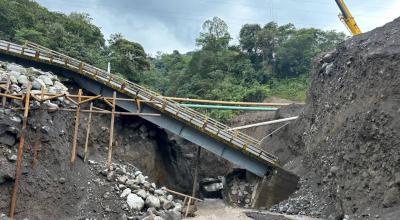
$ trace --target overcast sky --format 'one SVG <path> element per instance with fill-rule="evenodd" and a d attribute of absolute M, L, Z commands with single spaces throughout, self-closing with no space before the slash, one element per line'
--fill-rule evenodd
<path fill-rule="evenodd" d="M 93 23 L 100 27 L 106 38 L 115 33 L 121 33 L 128 39 L 142 44 L 147 52 L 154 55 L 157 51 L 170 52 L 175 49 L 184 52 L 195 49 L 195 40 L 201 30 L 202 23 L 207 19 L 217 16 L 223 19 L 228 25 L 233 41 L 237 42 L 239 30 L 244 23 L 258 23 L 262 25 L 274 20 L 280 24 L 292 23 L 299 27 L 314 27 L 326 30 L 336 30 L 348 32 L 337 16 L 339 10 L 334 0 L 37 0 L 37 2 L 50 10 L 66 13 L 75 12 L 87 12 L 93 19 Z M 369 31 L 392 20 L 400 15 L 400 0 L 346 0 L 347 4 L 357 21 L 362 31 Z"/>

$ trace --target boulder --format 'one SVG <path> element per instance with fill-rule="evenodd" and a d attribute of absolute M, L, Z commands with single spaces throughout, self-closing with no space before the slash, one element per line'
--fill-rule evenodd
<path fill-rule="evenodd" d="M 11 119 L 10 120 L 16 123 L 21 123 L 22 121 L 23 120 L 19 117 L 17 116 L 13 116 L 9 118 Z"/>
<path fill-rule="evenodd" d="M 141 171 L 137 171 L 134 173 L 135 177 L 143 173 Z"/>
<path fill-rule="evenodd" d="M 174 207 L 173 210 L 179 212 L 181 212 L 183 207 L 182 206 L 180 203 L 174 203 Z"/>
<path fill-rule="evenodd" d="M 9 162 L 6 158 L 2 157 L 0 157 L 0 168 L 1 166 L 0 173 L 0 184 L 1 184 L 9 180 L 13 180 L 14 179 L 15 169 L 15 164 Z"/>
<path fill-rule="evenodd" d="M 162 205 L 162 208 L 165 210 L 167 210 L 173 207 L 173 203 L 166 198 L 165 197 L 161 197 L 159 198 Z"/>
<path fill-rule="evenodd" d="M 45 75 L 40 75 L 38 78 L 42 80 L 45 84 L 49 86 L 53 86 L 53 82 L 51 78 L 49 76 Z"/>
<path fill-rule="evenodd" d="M 332 72 L 334 68 L 335 67 L 333 63 L 329 63 L 331 64 L 326 65 L 325 70 L 325 74 L 330 75 Z"/>
<path fill-rule="evenodd" d="M 127 189 L 124 189 L 120 196 L 122 198 L 123 198 L 129 195 L 130 193 L 131 195 L 131 189 L 129 188 L 125 188 Z"/>
<path fill-rule="evenodd" d="M 9 155 L 8 160 L 11 162 L 15 162 L 17 159 L 17 155 L 13 154 L 14 155 Z"/>
<path fill-rule="evenodd" d="M 8 69 L 6 70 L 13 72 L 17 72 L 21 74 L 26 74 L 27 72 L 27 70 L 23 67 L 19 65 L 11 63 L 9 63 L 6 68 Z"/>
<path fill-rule="evenodd" d="M 55 81 L 54 84 L 54 88 L 61 93 L 63 92 L 67 92 L 68 90 L 68 88 L 64 85 L 61 83 L 57 81 Z"/>
<path fill-rule="evenodd" d="M 139 192 L 135 193 L 142 198 L 145 199 L 147 198 L 147 192 L 143 189 L 141 189 L 137 191 Z"/>
<path fill-rule="evenodd" d="M 165 220 L 181 220 L 182 218 L 182 216 L 180 212 L 179 211 L 169 210 L 170 211 L 165 211 L 162 216 Z"/>
<path fill-rule="evenodd" d="M 147 195 L 146 201 L 147 202 L 145 202 L 148 207 L 160 208 L 160 201 L 156 196 L 150 195 L 148 197 Z"/>
<path fill-rule="evenodd" d="M 39 90 L 43 87 L 44 88 L 46 88 L 46 86 L 44 82 L 42 82 L 44 81 L 38 78 L 37 77 L 34 81 L 33 79 L 32 85 L 32 89 Z"/>
<path fill-rule="evenodd" d="M 16 142 L 16 140 L 14 136 L 8 132 L 6 132 L 1 135 L 0 136 L 0 144 L 3 144 L 9 146 L 14 146 L 14 145 Z"/>
<path fill-rule="evenodd" d="M 136 181 L 135 183 L 135 180 L 131 179 L 129 179 L 124 183 L 128 186 L 132 186 L 135 185 Z"/>
<path fill-rule="evenodd" d="M 11 84 L 10 89 L 12 94 L 13 93 L 17 93 L 21 92 L 21 88 L 16 84 Z"/>
<path fill-rule="evenodd" d="M 144 208 L 144 203 L 143 199 L 135 194 L 132 194 L 132 193 L 127 196 L 127 203 L 130 209 L 132 209 L 138 211 L 142 210 L 143 206 Z"/>
<path fill-rule="evenodd" d="M 119 183 L 125 183 L 127 181 L 128 177 L 125 175 L 121 176 L 120 175 L 117 179 Z"/>
<path fill-rule="evenodd" d="M 31 67 L 27 69 L 28 74 L 33 75 L 40 75 L 44 74 L 44 72 L 33 67 Z"/>
<path fill-rule="evenodd" d="M 136 182 L 136 183 L 140 184 L 144 184 L 146 182 L 146 178 L 141 174 L 137 175 L 135 180 Z"/>
<path fill-rule="evenodd" d="M 18 80 L 17 80 L 20 75 L 21 75 L 20 73 L 15 71 L 13 71 L 9 72 L 9 74 L 11 83 L 16 84 L 18 83 Z"/>
<path fill-rule="evenodd" d="M 44 103 L 47 107 L 48 108 L 48 112 L 52 112 L 57 111 L 59 107 L 57 106 L 59 105 L 50 102 L 50 100 L 45 101 Z"/>
<path fill-rule="evenodd" d="M 157 195 L 165 195 L 165 191 L 164 191 L 160 189 L 156 189 L 155 191 L 154 189 L 154 193 Z"/>
<path fill-rule="evenodd" d="M 49 86 L 48 91 L 50 93 L 60 93 L 60 91 L 59 91 L 53 86 Z"/>
<path fill-rule="evenodd" d="M 27 85 L 29 81 L 27 77 L 28 76 L 23 75 L 19 75 L 17 78 L 18 83 L 21 85 Z"/>

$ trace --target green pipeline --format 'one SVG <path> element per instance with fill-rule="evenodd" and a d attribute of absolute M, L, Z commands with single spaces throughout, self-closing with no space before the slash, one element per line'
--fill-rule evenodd
<path fill-rule="evenodd" d="M 201 108 L 214 109 L 233 110 L 238 110 L 257 111 L 274 111 L 278 110 L 278 108 L 272 107 L 255 107 L 249 106 L 234 106 L 218 105 L 214 105 L 196 104 L 181 104 L 183 103 L 179 104 L 181 106 L 193 108 Z"/>

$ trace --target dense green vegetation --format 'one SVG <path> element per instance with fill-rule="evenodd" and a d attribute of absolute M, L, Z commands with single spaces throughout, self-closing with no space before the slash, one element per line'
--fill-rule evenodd
<path fill-rule="evenodd" d="M 234 101 L 261 101 L 270 95 L 295 100 L 304 100 L 308 82 L 308 76 L 312 58 L 320 52 L 331 48 L 345 38 L 344 34 L 331 31 L 324 31 L 312 28 L 300 29 L 291 24 L 280 26 L 273 22 L 268 23 L 263 26 L 256 24 L 246 24 L 241 29 L 238 44 L 232 44 L 227 24 L 217 16 L 204 22 L 202 31 L 196 40 L 199 49 L 183 54 L 178 51 L 174 51 L 170 54 L 159 54 L 155 57 L 148 57 L 140 44 L 125 39 L 119 34 L 112 35 L 107 44 L 99 28 L 92 24 L 89 15 L 76 13 L 68 15 L 52 12 L 30 0 L 0 0 L 0 38 L 20 43 L 29 40 L 93 64 L 102 68 L 106 67 L 107 62 L 111 62 L 114 72 L 122 75 L 128 79 L 147 86 L 168 96 L 172 96 Z M 214 111 L 208 112 L 214 117 L 224 120 L 233 117 L 232 111 Z"/>
<path fill-rule="evenodd" d="M 143 48 L 140 44 L 128 41 L 119 34 L 113 35 L 109 41 L 109 45 L 106 46 L 104 37 L 99 28 L 91 23 L 91 19 L 88 14 L 74 13 L 67 15 L 55 12 L 50 12 L 45 8 L 33 1 L 27 0 L 0 0 L 0 39 L 7 40 L 23 44 L 26 40 L 34 42 L 103 68 L 107 67 L 107 62 L 111 61 L 116 70 L 127 74 L 129 79 L 137 79 L 136 75 L 141 72 L 149 66 L 148 60 Z"/>
<path fill-rule="evenodd" d="M 151 68 L 144 74 L 142 83 L 169 96 L 235 101 L 261 101 L 270 95 L 297 101 L 304 101 L 308 85 L 308 74 L 310 70 L 312 58 L 321 52 L 329 49 L 345 38 L 345 34 L 332 31 L 324 31 L 312 28 L 304 29 L 297 29 L 291 24 L 280 26 L 273 22 L 269 23 L 262 27 L 257 24 L 246 24 L 240 30 L 239 45 L 230 45 L 230 36 L 226 23 L 215 16 L 212 20 L 208 20 L 203 24 L 203 29 L 196 41 L 200 49 L 196 51 L 184 54 L 175 51 L 171 54 L 162 54 L 151 60 Z M 212 116 L 223 120 L 233 117 L 233 111 L 216 111 L 210 111 Z"/>

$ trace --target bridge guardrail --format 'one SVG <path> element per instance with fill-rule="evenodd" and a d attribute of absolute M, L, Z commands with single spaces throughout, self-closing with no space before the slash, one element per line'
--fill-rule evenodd
<path fill-rule="evenodd" d="M 206 134 L 248 154 L 249 155 L 272 165 L 278 166 L 278 161 L 275 156 L 259 148 L 259 142 L 255 139 L 241 132 L 235 131 L 230 131 L 230 127 L 188 107 L 179 106 L 177 102 L 170 100 L 155 92 L 144 87 L 131 82 L 119 76 L 107 72 L 101 69 L 76 59 L 28 41 L 25 45 L 20 45 L 0 40 L 0 52 L 20 57 L 38 62 L 46 63 L 68 69 L 98 81 L 128 95 L 134 96 L 147 101 L 153 101 L 146 104 L 168 114 L 173 117 Z"/>

